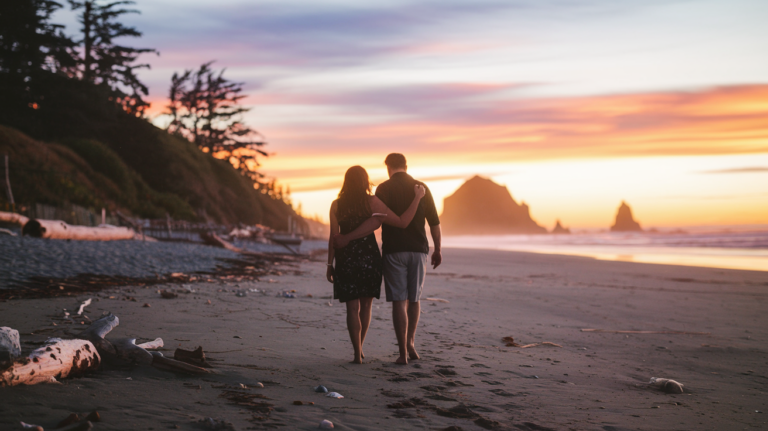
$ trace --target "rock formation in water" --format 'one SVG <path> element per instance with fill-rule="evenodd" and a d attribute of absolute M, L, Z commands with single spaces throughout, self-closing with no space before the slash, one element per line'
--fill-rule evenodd
<path fill-rule="evenodd" d="M 561 224 L 560 220 L 558 219 L 556 223 L 556 225 L 551 232 L 553 234 L 569 234 L 571 233 L 569 228 L 564 228 Z"/>
<path fill-rule="evenodd" d="M 622 200 L 621 206 L 619 207 L 614 225 L 609 229 L 613 232 L 641 232 L 643 231 L 638 222 L 634 220 L 630 207 Z"/>
<path fill-rule="evenodd" d="M 505 234 L 540 234 L 547 233 L 546 229 L 538 225 L 530 216 L 528 207 L 525 203 L 517 204 L 505 186 L 498 185 L 489 179 L 475 176 L 464 183 L 456 192 L 444 199 L 444 209 L 440 218 L 443 231 L 446 235 L 482 235 Z"/>

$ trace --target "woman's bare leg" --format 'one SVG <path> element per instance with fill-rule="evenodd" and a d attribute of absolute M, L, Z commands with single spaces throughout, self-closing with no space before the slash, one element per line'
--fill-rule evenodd
<path fill-rule="evenodd" d="M 360 364 L 362 363 L 361 350 L 361 330 L 360 307 L 360 300 L 355 299 L 346 302 L 347 316 L 347 322 L 348 330 L 354 351 L 354 360 L 351 362 Z"/>
<path fill-rule="evenodd" d="M 370 325 L 372 312 L 372 304 L 373 298 L 360 298 L 360 315 L 361 329 L 360 348 L 361 358 L 365 358 L 363 347 L 366 335 Z"/>

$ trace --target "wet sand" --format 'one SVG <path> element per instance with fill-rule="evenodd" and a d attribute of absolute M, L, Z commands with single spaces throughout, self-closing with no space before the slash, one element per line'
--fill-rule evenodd
<path fill-rule="evenodd" d="M 331 285 L 324 280 L 324 261 L 282 268 L 283 275 L 255 283 L 191 283 L 194 293 L 180 293 L 178 299 L 162 299 L 156 291 L 164 286 L 126 288 L 98 293 L 86 312 L 93 320 L 107 310 L 116 314 L 122 323 L 108 337 L 164 338 L 168 357 L 176 347 L 205 349 L 217 373 L 204 377 L 180 376 L 147 367 L 111 365 L 85 377 L 63 380 L 61 384 L 0 389 L 0 429 L 14 429 L 20 420 L 50 429 L 71 412 L 99 411 L 103 419 L 94 430 L 160 429 L 207 429 L 196 421 L 210 417 L 232 423 L 232 429 L 316 429 L 323 418 L 332 421 L 338 429 L 460 429 L 589 430 L 766 429 L 768 395 L 768 307 L 768 273 L 759 272 L 601 261 L 578 257 L 494 251 L 447 249 L 443 266 L 428 274 L 424 297 L 439 298 L 449 302 L 423 301 L 417 344 L 423 359 L 402 367 L 392 363 L 398 354 L 387 302 L 375 300 L 373 322 L 365 344 L 366 364 L 353 365 L 342 305 L 330 299 Z M 19 329 L 26 352 L 36 346 L 25 342 L 44 341 L 51 329 L 72 327 L 61 322 L 62 308 L 73 310 L 86 297 L 21 300 L 0 303 L 0 325 Z M 684 394 L 667 394 L 646 384 L 651 377 L 673 378 L 686 386 Z M 509 336 L 522 345 L 547 341 L 561 346 L 507 347 L 501 338 Z M 320 383 L 346 398 L 332 399 L 312 391 Z M 692 332 L 700 334 L 583 332 L 584 328 L 614 331 Z M 234 291 L 243 289 L 268 290 L 237 298 Z M 276 297 L 283 290 L 296 290 L 296 298 Z"/>

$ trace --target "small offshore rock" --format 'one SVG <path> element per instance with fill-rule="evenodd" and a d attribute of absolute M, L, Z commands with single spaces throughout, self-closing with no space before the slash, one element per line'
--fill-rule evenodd
<path fill-rule="evenodd" d="M 328 393 L 328 389 L 324 386 L 322 385 L 320 385 L 314 388 L 315 392 L 322 393 Z"/>
<path fill-rule="evenodd" d="M 331 421 L 327 420 L 322 420 L 319 425 L 319 428 L 324 429 L 332 429 L 334 428 L 334 424 Z"/>

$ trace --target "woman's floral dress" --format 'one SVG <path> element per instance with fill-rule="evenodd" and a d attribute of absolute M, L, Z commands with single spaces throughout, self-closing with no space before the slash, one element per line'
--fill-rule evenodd
<path fill-rule="evenodd" d="M 334 298 L 343 303 L 355 299 L 372 297 L 379 298 L 381 290 L 382 276 L 382 257 L 373 232 L 365 237 L 351 241 L 346 247 L 335 250 L 334 285 Z M 370 217 L 364 216 L 352 216 L 347 217 L 343 220 L 339 220 L 340 234 L 346 234 L 351 232 Z"/>

